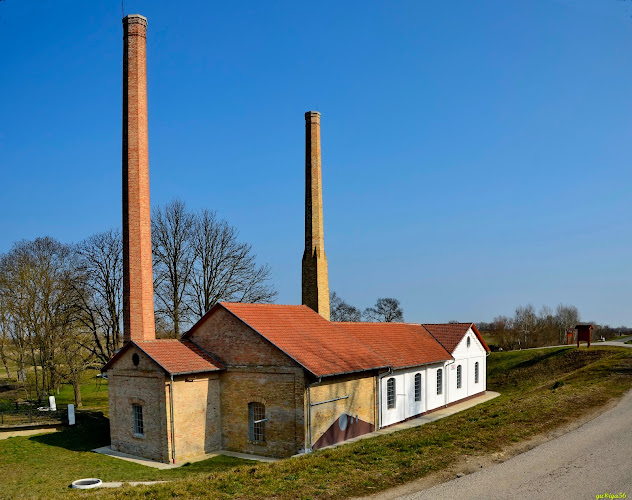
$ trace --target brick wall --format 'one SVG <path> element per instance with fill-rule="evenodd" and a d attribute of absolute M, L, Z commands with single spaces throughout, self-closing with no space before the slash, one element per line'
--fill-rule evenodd
<path fill-rule="evenodd" d="M 220 390 L 219 374 L 194 374 L 192 375 L 179 376 L 174 379 L 173 391 L 176 462 L 181 462 L 187 458 L 219 450 L 221 445 Z M 171 444 L 171 432 L 168 439 Z M 169 421 L 168 429 L 172 428 Z M 169 399 L 165 402 L 169 405 Z M 170 410 L 168 414 L 170 419 Z"/>
<path fill-rule="evenodd" d="M 292 455 L 303 449 L 305 445 L 304 401 L 305 385 L 303 370 L 298 364 L 222 307 L 218 309 L 203 322 L 189 338 L 203 349 L 214 355 L 229 368 L 220 375 L 221 387 L 221 406 L 222 448 L 229 450 L 278 457 Z M 249 443 L 249 419 L 248 406 L 249 402 L 260 402 L 266 406 L 266 440 L 264 444 Z"/>
<path fill-rule="evenodd" d="M 169 460 L 167 414 L 167 395 L 166 378 L 163 370 L 138 348 L 132 346 L 108 372 L 111 446 L 113 450 L 165 462 Z M 133 404 L 139 404 L 143 407 L 144 437 L 134 436 L 134 417 Z M 139 364 L 135 367 L 132 361 L 133 354 L 139 354 Z"/>
<path fill-rule="evenodd" d="M 306 127 L 305 168 L 305 248 L 302 263 L 302 303 L 313 309 L 326 319 L 330 320 L 329 290 L 327 260 L 324 247 L 324 229 L 322 195 L 321 145 L 320 138 L 320 113 L 313 111 L 305 113 Z"/>
<path fill-rule="evenodd" d="M 230 366 L 298 366 L 294 361 L 238 319 L 232 314 L 220 306 L 213 314 L 206 318 L 188 338 L 206 351 L 214 355 L 223 363 Z"/>
<path fill-rule="evenodd" d="M 149 181 L 147 107 L 146 44 L 147 19 L 139 15 L 131 15 L 124 18 L 123 90 L 122 185 L 123 208 L 124 312 L 124 340 L 150 340 L 155 338 L 153 294 L 152 259 Z"/>
<path fill-rule="evenodd" d="M 310 388 L 310 398 L 311 404 L 348 396 L 347 398 L 311 407 L 311 446 L 319 439 L 343 413 L 354 417 L 357 415 L 359 419 L 372 425 L 378 429 L 377 412 L 376 376 L 370 373 L 355 374 L 324 378 L 321 383 Z"/>
<path fill-rule="evenodd" d="M 223 449 L 274 457 L 284 457 L 298 453 L 305 447 L 304 399 L 304 380 L 302 368 L 264 367 L 234 367 L 221 374 L 222 394 L 221 400 Z M 251 401 L 265 404 L 265 417 L 269 419 L 265 424 L 265 443 L 252 443 L 249 438 L 249 416 L 248 405 Z"/>

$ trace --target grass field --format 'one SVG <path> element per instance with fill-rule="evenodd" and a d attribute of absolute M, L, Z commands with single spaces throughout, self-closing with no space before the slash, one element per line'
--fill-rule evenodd
<path fill-rule="evenodd" d="M 488 359 L 488 389 L 502 392 L 500 397 L 447 418 L 422 426 L 271 464 L 262 463 L 242 465 L 232 459 L 218 458 L 167 471 L 156 470 L 88 452 L 88 450 L 108 443 L 107 422 L 101 411 L 81 411 L 79 427 L 59 433 L 0 441 L 0 496 L 9 498 L 32 497 L 59 497 L 68 495 L 67 485 L 73 480 L 82 477 L 98 477 L 106 481 L 171 479 L 166 485 L 74 493 L 81 495 L 123 498 L 291 498 L 340 498 L 371 493 L 413 480 L 448 467 L 464 457 L 489 454 L 564 424 L 632 388 L 632 349 L 596 347 L 578 349 L 571 347 L 513 352 L 493 353 Z"/>

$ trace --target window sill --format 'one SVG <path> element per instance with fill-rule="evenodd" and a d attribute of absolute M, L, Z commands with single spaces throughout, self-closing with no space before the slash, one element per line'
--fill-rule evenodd
<path fill-rule="evenodd" d="M 134 438 L 139 439 L 146 439 L 146 435 L 145 434 L 141 434 L 135 433 L 133 435 Z"/>
<path fill-rule="evenodd" d="M 260 446 L 267 446 L 267 442 L 265 441 L 257 441 L 247 440 L 247 443 L 250 444 Z"/>

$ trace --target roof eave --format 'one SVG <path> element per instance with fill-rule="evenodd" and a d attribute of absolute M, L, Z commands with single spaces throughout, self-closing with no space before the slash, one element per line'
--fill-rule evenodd
<path fill-rule="evenodd" d="M 217 369 L 207 370 L 197 370 L 181 372 L 170 372 L 166 370 L 167 374 L 176 376 L 179 375 L 185 375 L 201 373 L 215 373 L 220 372 L 225 370 L 225 368 L 215 368 Z"/>
<path fill-rule="evenodd" d="M 392 368 L 395 370 L 400 370 L 407 369 L 415 367 L 419 367 L 426 366 L 434 364 L 441 363 L 452 360 L 455 358 L 451 356 L 448 358 L 423 363 L 407 365 L 403 366 L 393 366 Z"/>
<path fill-rule="evenodd" d="M 340 372 L 324 374 L 317 374 L 306 368 L 305 369 L 311 373 L 316 377 L 320 378 L 337 376 L 342 375 L 347 375 L 356 373 L 365 372 L 383 369 L 391 367 L 389 364 L 384 366 L 379 366 L 368 368 L 349 371 Z"/>

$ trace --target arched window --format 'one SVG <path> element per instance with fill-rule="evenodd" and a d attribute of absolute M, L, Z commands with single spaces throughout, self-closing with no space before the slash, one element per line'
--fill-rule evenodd
<path fill-rule="evenodd" d="M 396 383 L 395 378 L 389 378 L 387 381 L 387 409 L 392 409 L 396 408 Z"/>
<path fill-rule="evenodd" d="M 414 379 L 415 401 L 421 401 L 421 373 L 416 373 Z"/>
<path fill-rule="evenodd" d="M 471 342 L 471 340 L 469 336 L 467 338 L 466 345 L 467 343 L 467 348 L 470 348 Z"/>
<path fill-rule="evenodd" d="M 443 377 L 443 373 L 442 369 L 438 369 L 437 372 L 437 388 L 436 386 L 437 391 L 437 395 L 441 395 L 442 393 L 442 389 L 443 383 L 442 381 Z"/>
<path fill-rule="evenodd" d="M 457 388 L 462 388 L 462 367 L 463 366 L 459 365 L 457 367 Z"/>
<path fill-rule="evenodd" d="M 476 362 L 475 365 L 474 373 L 475 377 L 475 383 L 479 383 L 479 362 Z"/>
<path fill-rule="evenodd" d="M 249 414 L 249 437 L 251 442 L 265 442 L 265 422 L 268 420 L 265 416 L 265 404 L 258 402 L 252 402 L 248 404 Z"/>

